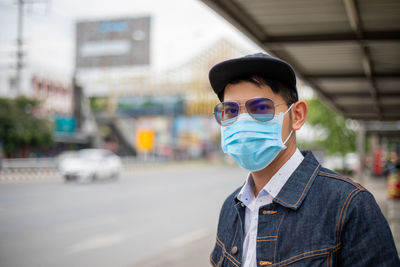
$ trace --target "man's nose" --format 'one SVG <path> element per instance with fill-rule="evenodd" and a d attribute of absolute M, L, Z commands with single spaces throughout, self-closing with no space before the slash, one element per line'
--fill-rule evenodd
<path fill-rule="evenodd" d="M 239 105 L 239 110 L 238 115 L 245 113 L 248 113 L 245 105 L 243 104 L 241 105 Z"/>

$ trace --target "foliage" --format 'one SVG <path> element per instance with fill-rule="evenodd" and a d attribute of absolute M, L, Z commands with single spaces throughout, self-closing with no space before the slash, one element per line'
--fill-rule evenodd
<path fill-rule="evenodd" d="M 0 142 L 2 143 L 5 154 L 9 156 L 19 156 L 23 150 L 34 149 L 44 149 L 53 143 L 52 130 L 52 125 L 50 121 L 35 116 L 35 112 L 38 108 L 40 103 L 36 100 L 21 96 L 14 99 L 0 98 Z"/>
<path fill-rule="evenodd" d="M 338 153 L 344 156 L 346 154 L 350 152 L 354 152 L 356 148 L 356 132 L 348 127 L 344 117 L 331 109 L 318 99 L 315 98 L 307 101 L 308 107 L 307 123 L 308 123 L 317 131 L 321 131 L 325 133 L 324 136 L 316 140 L 316 145 L 325 149 L 328 154 L 333 154 Z"/>
<path fill-rule="evenodd" d="M 97 112 L 106 110 L 107 106 L 107 99 L 104 97 L 93 97 L 91 98 L 90 99 L 90 107 L 92 111 Z"/>

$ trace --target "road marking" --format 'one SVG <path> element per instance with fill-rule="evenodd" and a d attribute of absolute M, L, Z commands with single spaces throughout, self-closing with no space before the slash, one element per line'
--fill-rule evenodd
<path fill-rule="evenodd" d="M 76 244 L 72 245 L 68 250 L 69 253 L 75 253 L 90 250 L 107 247 L 118 244 L 122 243 L 125 239 L 121 234 L 111 234 L 107 235 L 97 235 L 93 237 Z"/>
<path fill-rule="evenodd" d="M 200 228 L 200 229 L 193 231 L 173 239 L 169 244 L 170 247 L 176 248 L 181 247 L 187 244 L 191 243 L 207 236 L 208 234 L 207 230 L 203 228 Z"/>

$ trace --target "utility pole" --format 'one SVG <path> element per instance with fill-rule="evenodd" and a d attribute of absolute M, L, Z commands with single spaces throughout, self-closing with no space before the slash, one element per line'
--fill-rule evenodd
<path fill-rule="evenodd" d="M 23 65 L 23 57 L 24 55 L 22 50 L 23 48 L 23 38 L 22 40 L 23 32 L 23 5 L 25 4 L 24 0 L 18 0 L 18 23 L 17 28 L 18 26 L 17 37 L 17 59 L 16 68 L 15 85 L 15 89 L 17 96 L 21 91 L 21 87 L 20 89 L 21 83 L 21 73 Z"/>
<path fill-rule="evenodd" d="M 15 77 L 13 82 L 15 91 L 16 96 L 17 95 L 21 93 L 21 75 L 24 64 L 23 59 L 24 61 L 24 57 L 23 44 L 24 44 L 23 37 L 23 29 L 24 9 L 24 5 L 27 4 L 33 4 L 43 2 L 47 4 L 48 0 L 17 0 L 18 7 L 17 30 L 17 41 L 16 64 L 16 72 Z"/>

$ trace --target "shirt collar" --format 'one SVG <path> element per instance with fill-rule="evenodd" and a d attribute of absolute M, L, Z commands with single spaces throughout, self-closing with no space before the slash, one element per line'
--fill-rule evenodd
<path fill-rule="evenodd" d="M 247 206 L 248 206 L 255 197 L 254 196 L 253 190 L 254 186 L 254 182 L 252 177 L 251 174 L 249 174 L 244 185 L 242 187 L 237 196 L 237 198 Z"/>
<path fill-rule="evenodd" d="M 290 158 L 272 177 L 269 182 L 265 185 L 263 189 L 267 192 L 274 198 L 276 197 L 289 178 L 291 176 L 301 163 L 303 161 L 304 157 L 298 149 L 297 150 L 297 147 L 295 152 Z"/>
<path fill-rule="evenodd" d="M 274 198 L 276 197 L 289 178 L 296 169 L 301 163 L 304 157 L 298 149 L 296 149 L 295 153 L 291 156 L 289 160 L 285 162 L 285 164 L 271 177 L 270 181 L 266 184 L 262 190 L 269 194 Z M 248 206 L 251 201 L 255 198 L 254 193 L 254 182 L 250 172 L 247 178 L 245 183 L 242 187 L 240 191 L 236 197 L 247 206 Z"/>

